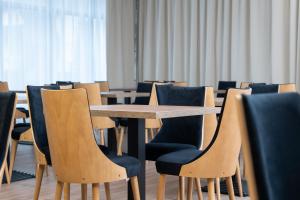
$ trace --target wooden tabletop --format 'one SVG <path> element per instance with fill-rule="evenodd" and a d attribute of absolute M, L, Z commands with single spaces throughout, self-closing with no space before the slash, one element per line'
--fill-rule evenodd
<path fill-rule="evenodd" d="M 107 92 L 101 92 L 101 97 L 112 98 L 119 98 L 119 99 L 123 98 L 127 98 L 142 97 L 149 97 L 150 95 L 150 93 L 139 93 L 134 91 L 130 92 L 118 91 L 111 91 Z"/>
<path fill-rule="evenodd" d="M 156 119 L 171 118 L 189 116 L 203 115 L 207 114 L 216 113 L 220 113 L 221 109 L 216 107 L 205 107 L 183 106 L 161 106 L 139 105 L 104 105 L 100 106 L 90 106 L 92 116 L 118 117 L 125 118 L 137 118 Z"/>

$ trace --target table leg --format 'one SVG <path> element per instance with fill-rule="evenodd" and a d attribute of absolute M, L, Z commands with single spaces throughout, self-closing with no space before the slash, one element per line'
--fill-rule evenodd
<path fill-rule="evenodd" d="M 124 97 L 124 103 L 127 104 L 131 104 L 131 98 L 130 97 L 126 97 L 125 99 Z"/>
<path fill-rule="evenodd" d="M 108 105 L 112 105 L 117 104 L 117 98 L 107 98 L 107 103 Z"/>
<path fill-rule="evenodd" d="M 130 118 L 129 120 L 128 118 L 128 154 L 131 156 L 135 157 L 140 161 L 141 165 L 141 166 L 138 178 L 139 186 L 140 190 L 141 200 L 145 200 L 145 148 L 145 119 L 134 119 Z M 133 195 L 130 184 L 128 184 L 128 200 L 133 200 Z"/>
<path fill-rule="evenodd" d="M 107 137 L 108 143 L 108 148 L 112 151 L 116 152 L 117 150 L 117 144 L 115 130 L 114 128 L 110 128 L 112 129 L 108 129 L 108 133 Z M 117 99 L 115 98 L 108 98 L 108 105 L 112 105 L 117 104 Z"/>

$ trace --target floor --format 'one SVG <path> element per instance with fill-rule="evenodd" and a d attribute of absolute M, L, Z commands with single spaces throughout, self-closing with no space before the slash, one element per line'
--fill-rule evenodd
<path fill-rule="evenodd" d="M 15 182 L 10 185 L 4 184 L 1 189 L 0 194 L 0 199 L 11 200 L 26 200 L 33 199 L 33 194 L 35 182 L 35 178 L 23 181 Z M 19 145 L 16 159 L 15 168 L 17 170 L 33 173 L 34 171 L 34 158 L 33 149 L 31 145 Z M 146 196 L 147 199 L 156 199 L 156 187 L 158 179 L 158 174 L 156 173 L 154 163 L 148 161 L 147 165 L 146 182 L 147 187 Z M 55 185 L 55 178 L 53 174 L 52 168 L 49 168 L 49 172 L 48 176 L 44 174 L 40 196 L 40 199 L 45 200 L 50 200 L 54 199 Z M 127 186 L 126 181 L 119 181 L 111 184 L 111 191 L 112 199 L 117 199 L 119 200 L 126 199 L 127 195 Z M 178 180 L 177 177 L 167 176 L 166 197 L 167 200 L 176 199 L 177 195 Z M 80 185 L 71 185 L 71 199 L 80 199 Z M 100 199 L 105 199 L 104 187 L 101 185 Z M 91 199 L 91 187 L 88 187 L 88 191 L 89 199 Z M 241 198 L 236 197 L 237 200 L 249 200 L 249 197 Z M 228 199 L 228 195 L 222 195 L 221 199 Z M 207 199 L 207 193 L 203 193 L 204 199 Z M 194 192 L 194 199 L 197 199 L 196 192 Z M 204 186 L 205 182 L 202 183 Z"/>

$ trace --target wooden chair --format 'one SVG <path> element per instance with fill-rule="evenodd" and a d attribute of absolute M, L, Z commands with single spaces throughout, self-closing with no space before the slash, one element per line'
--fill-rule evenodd
<path fill-rule="evenodd" d="M 184 87 L 188 87 L 188 82 L 176 82 L 172 84 L 175 86 Z"/>
<path fill-rule="evenodd" d="M 300 154 L 299 147 L 300 134 L 299 136 L 300 125 L 299 121 L 300 117 L 300 95 L 296 93 L 290 93 L 288 94 L 272 94 L 256 96 L 243 96 L 239 98 L 239 116 L 241 127 L 243 153 L 247 167 L 246 170 L 246 176 L 250 194 L 250 198 L 254 200 L 265 199 L 279 200 L 284 199 L 299 199 L 298 183 L 300 178 L 299 168 L 300 164 L 299 159 Z"/>
<path fill-rule="evenodd" d="M 251 82 L 241 82 L 240 87 L 242 89 L 250 88 L 248 87 L 253 83 Z"/>
<path fill-rule="evenodd" d="M 93 128 L 100 131 L 100 144 L 103 145 L 105 144 L 104 130 L 106 129 L 115 128 L 116 135 L 117 141 L 117 149 L 118 155 L 122 155 L 122 144 L 124 132 L 124 128 L 117 128 L 116 124 L 111 118 L 107 117 L 92 117 L 92 120 Z M 89 104 L 92 105 L 102 105 L 102 104 L 99 85 L 98 83 L 81 83 L 75 85 L 75 88 L 82 88 L 86 89 L 88 96 Z"/>
<path fill-rule="evenodd" d="M 236 81 L 219 81 L 218 84 L 218 90 L 226 90 L 232 88 L 236 88 Z M 217 97 L 225 97 L 225 94 L 223 93 L 217 93 Z"/>
<path fill-rule="evenodd" d="M 0 114 L 0 119 L 1 117 L 0 126 L 0 189 L 2 184 L 4 173 L 8 184 L 10 184 L 11 177 L 10 177 L 8 169 L 7 160 L 9 146 L 11 133 L 14 125 L 14 120 L 16 101 L 16 94 L 11 92 L 0 92 L 0 107 L 1 105 Z"/>
<path fill-rule="evenodd" d="M 100 91 L 98 92 L 108 92 L 110 91 L 109 82 L 107 81 L 95 81 L 95 83 L 98 83 L 100 88 Z M 103 105 L 107 105 L 108 103 L 108 99 L 105 97 L 106 98 L 102 97 L 101 100 Z"/>
<path fill-rule="evenodd" d="M 86 184 L 92 184 L 93 200 L 99 199 L 99 183 L 107 183 L 115 181 L 122 180 L 129 178 L 131 183 L 134 196 L 136 200 L 140 199 L 137 176 L 139 170 L 140 164 L 135 158 L 127 156 L 118 156 L 114 154 L 107 149 L 105 151 L 98 147 L 93 135 L 93 130 L 89 108 L 88 98 L 86 90 L 82 89 L 52 91 L 54 90 L 46 90 L 42 91 L 43 106 L 46 123 L 52 161 L 57 180 L 55 199 L 61 199 L 62 191 L 64 184 L 77 183 L 83 184 L 86 188 Z M 82 195 L 86 197 L 86 193 Z"/>
<path fill-rule="evenodd" d="M 296 92 L 297 91 L 296 88 L 296 84 L 292 83 L 288 83 L 290 84 L 280 84 L 279 87 L 279 93 Z"/>
<path fill-rule="evenodd" d="M 185 176 L 189 178 L 189 183 L 191 183 L 193 179 L 192 178 L 208 178 L 208 195 L 209 199 L 215 199 L 214 188 L 214 179 L 219 178 L 226 178 L 226 181 L 229 192 L 230 199 L 234 199 L 234 195 L 231 177 L 235 174 L 240 150 L 241 142 L 236 106 L 236 95 L 243 94 L 250 94 L 251 90 L 229 89 L 225 101 L 224 107 L 222 108 L 221 119 L 219 123 L 213 139 L 207 148 L 203 151 L 195 149 L 187 149 L 163 155 L 157 159 L 156 164 L 157 170 L 160 174 L 157 197 L 158 200 L 164 199 L 165 187 L 165 182 L 166 174 L 180 176 L 181 181 L 180 188 L 180 198 L 185 200 L 183 180 Z M 191 192 L 188 192 L 188 199 L 192 199 Z M 192 191 L 191 184 L 187 184 L 189 185 L 188 191 Z"/>
<path fill-rule="evenodd" d="M 27 86 L 27 96 L 29 108 L 30 118 L 30 122 L 32 126 L 31 131 L 32 131 L 34 150 L 36 161 L 36 180 L 33 200 L 38 200 L 44 171 L 47 167 L 52 165 L 49 148 L 46 128 L 43 110 L 42 104 L 41 93 L 41 89 L 54 89 L 58 90 L 59 86 L 56 85 L 52 86 Z"/>

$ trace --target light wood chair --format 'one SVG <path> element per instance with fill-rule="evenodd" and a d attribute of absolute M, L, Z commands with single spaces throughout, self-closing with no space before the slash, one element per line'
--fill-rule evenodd
<path fill-rule="evenodd" d="M 279 87 L 279 91 L 278 89 L 279 93 L 281 93 L 294 92 L 298 91 L 296 89 L 296 84 L 292 83 L 288 83 L 290 84 L 280 84 Z"/>
<path fill-rule="evenodd" d="M 173 85 L 175 86 L 184 87 L 188 87 L 188 82 L 174 82 Z"/>
<path fill-rule="evenodd" d="M 117 141 L 117 149 L 118 155 L 122 155 L 122 144 L 124 133 L 124 129 L 123 127 L 119 128 L 118 129 L 115 123 L 111 118 L 107 117 L 92 117 L 92 120 L 93 128 L 100 131 L 100 144 L 103 145 L 105 144 L 104 130 L 107 129 L 114 128 L 115 130 Z M 75 88 L 82 88 L 86 89 L 88 96 L 89 104 L 92 105 L 102 105 L 102 104 L 99 85 L 98 83 L 81 83 L 75 85 Z"/>
<path fill-rule="evenodd" d="M 100 88 L 100 91 L 98 92 L 108 92 L 110 91 L 109 82 L 107 81 L 95 81 L 95 83 L 98 83 Z M 107 105 L 108 104 L 108 100 L 107 97 L 102 97 L 101 100 L 103 105 Z"/>
<path fill-rule="evenodd" d="M 64 184 L 76 183 L 83 184 L 85 189 L 87 184 L 92 184 L 93 200 L 99 199 L 99 183 L 107 183 L 130 178 L 134 199 L 139 200 L 140 198 L 137 176 L 135 175 L 129 176 L 126 168 L 120 163 L 116 164 L 111 156 L 107 157 L 98 146 L 94 138 L 93 133 L 92 121 L 90 113 L 87 93 L 85 89 L 81 89 L 55 91 L 51 90 L 46 90 L 42 91 L 43 106 L 46 123 L 52 161 L 57 180 L 55 199 L 57 200 L 61 199 Z M 115 156 L 119 159 L 126 158 L 126 157 Z M 86 197 L 86 190 L 84 190 L 83 196 Z M 130 157 L 131 160 L 138 161 L 135 159 Z M 137 168 L 136 173 L 140 170 Z"/>
<path fill-rule="evenodd" d="M 158 187 L 157 199 L 160 200 L 164 199 L 165 187 L 165 179 L 170 169 L 173 176 L 175 171 L 174 167 L 173 158 L 177 167 L 180 166 L 178 175 L 182 180 L 180 186 L 180 195 L 181 199 L 185 199 L 184 188 L 183 183 L 184 177 L 189 177 L 189 182 L 193 182 L 191 178 L 206 178 L 208 181 L 208 194 L 209 200 L 215 199 L 214 186 L 214 179 L 221 178 L 226 178 L 226 181 L 229 192 L 229 196 L 231 200 L 235 198 L 232 183 L 232 177 L 236 172 L 236 168 L 241 145 L 241 139 L 239 129 L 239 123 L 237 115 L 236 101 L 235 96 L 241 94 L 250 94 L 252 90 L 229 89 L 226 97 L 225 104 L 223 108 L 220 121 L 214 137 L 210 144 L 203 152 L 195 150 L 184 150 L 164 155 L 159 158 L 156 163 L 156 167 L 160 175 Z M 186 161 L 186 156 L 190 156 L 190 157 L 191 161 L 186 164 L 182 164 L 180 165 L 180 160 L 182 158 Z M 192 191 L 191 184 L 189 184 L 188 192 Z M 188 195 L 188 199 L 192 198 L 189 192 Z M 191 153 L 195 156 L 191 156 Z"/>
<path fill-rule="evenodd" d="M 249 87 L 250 85 L 254 83 L 250 82 L 241 82 L 240 87 L 242 89 L 250 88 Z"/>
<path fill-rule="evenodd" d="M 4 173 L 8 184 L 10 184 L 11 178 L 9 174 L 8 165 L 7 166 L 8 160 L 7 161 L 10 139 L 12 130 L 14 126 L 14 119 L 16 103 L 16 94 L 11 92 L 1 92 L 0 95 L 0 103 L 1 107 L 0 112 L 0 117 L 2 121 L 0 121 L 0 188 L 1 188 L 4 175 Z"/>

